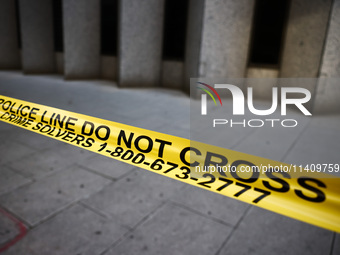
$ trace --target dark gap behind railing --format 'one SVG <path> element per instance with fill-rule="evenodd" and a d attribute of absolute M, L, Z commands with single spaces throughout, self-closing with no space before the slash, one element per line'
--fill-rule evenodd
<path fill-rule="evenodd" d="M 117 56 L 117 49 L 118 27 L 118 0 L 101 0 L 101 54 L 104 55 Z"/>
<path fill-rule="evenodd" d="M 288 13 L 289 4 L 289 0 L 256 0 L 251 43 L 249 57 L 249 65 L 264 65 L 279 66 L 281 54 L 284 31 Z"/>
<path fill-rule="evenodd" d="M 163 31 L 163 60 L 178 60 L 183 61 L 185 56 L 185 45 L 186 31 L 188 11 L 188 0 L 166 0 L 165 3 L 164 24 Z"/>

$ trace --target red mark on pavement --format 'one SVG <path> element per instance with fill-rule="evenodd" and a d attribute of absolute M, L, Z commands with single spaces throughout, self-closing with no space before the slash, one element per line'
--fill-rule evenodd
<path fill-rule="evenodd" d="M 27 231 L 26 227 L 24 224 L 9 213 L 1 208 L 0 209 L 0 213 L 2 214 L 13 222 L 14 222 L 17 227 L 19 230 L 19 234 L 13 239 L 9 241 L 2 246 L 0 246 L 0 253 L 1 253 L 6 250 L 12 246 L 20 240 L 26 235 Z"/>

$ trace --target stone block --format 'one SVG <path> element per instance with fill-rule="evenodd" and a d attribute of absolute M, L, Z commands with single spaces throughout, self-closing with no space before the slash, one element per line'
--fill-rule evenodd
<path fill-rule="evenodd" d="M 179 191 L 179 190 L 184 184 L 177 181 L 142 169 L 138 169 L 127 176 L 108 186 L 100 192 L 92 196 L 88 199 L 84 201 L 84 203 L 103 212 L 105 214 L 119 220 L 123 224 L 127 226 L 133 227 L 145 217 L 161 205 L 163 201 Z"/>
<path fill-rule="evenodd" d="M 164 0 L 147 0 L 143 1 L 137 0 L 121 0 L 119 8 L 120 15 L 119 20 L 119 45 L 118 49 L 119 59 L 119 85 L 123 87 L 144 87 L 159 86 L 161 79 L 161 61 L 163 30 Z"/>
<path fill-rule="evenodd" d="M 149 255 L 164 254 L 216 254 L 219 248 L 230 233 L 232 229 L 219 223 L 218 223 L 180 207 L 173 205 L 170 203 L 161 208 L 145 222 L 141 225 L 118 245 L 114 247 L 105 254 L 109 255 L 120 254 L 145 254 Z"/>
<path fill-rule="evenodd" d="M 13 246 L 6 252 L 4 254 L 10 255 L 25 254 L 29 255 L 40 254 L 58 255 L 73 254 L 91 255 L 100 254 L 104 251 L 122 235 L 128 230 L 123 227 L 115 220 L 108 220 L 88 209 L 80 205 L 75 205 L 61 213 L 54 218 L 37 227 L 34 231 L 29 232 L 27 236 L 17 244 Z"/>
<path fill-rule="evenodd" d="M 318 76 L 324 43 L 324 39 L 326 35 L 327 27 L 331 8 L 332 0 L 296 0 L 291 2 L 288 18 L 287 28 L 285 36 L 280 74 L 280 77 L 287 78 L 293 77 L 310 78 Z"/>
<path fill-rule="evenodd" d="M 260 254 L 264 255 L 279 254 L 298 254 L 315 255 L 330 254 L 332 239 L 333 232 L 323 229 L 267 211 L 261 208 L 253 207 L 240 224 L 231 237 L 221 250 L 219 254 Z"/>
<path fill-rule="evenodd" d="M 100 78 L 100 1 L 94 0 L 85 0 L 81 1 L 73 0 L 63 0 L 64 50 L 64 73 L 66 79 L 79 79 Z"/>
<path fill-rule="evenodd" d="M 10 193 L 0 196 L 0 204 L 23 219 L 31 225 L 35 225 L 66 207 L 72 203 L 88 196 L 102 189 L 106 185 L 110 183 L 110 180 L 104 178 L 84 170 L 78 167 L 73 167 L 47 177 L 38 181 L 22 187 Z"/>
<path fill-rule="evenodd" d="M 24 73 L 30 74 L 35 73 L 52 73 L 56 71 L 56 62 L 54 50 L 53 20 L 52 11 L 52 0 L 35 0 L 29 1 L 23 0 L 19 0 L 20 28 L 21 26 L 22 56 L 22 66 Z"/>

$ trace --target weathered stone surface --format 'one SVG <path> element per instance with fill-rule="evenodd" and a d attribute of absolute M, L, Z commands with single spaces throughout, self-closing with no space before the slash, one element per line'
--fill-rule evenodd
<path fill-rule="evenodd" d="M 183 190 L 182 195 L 174 195 L 171 200 L 181 204 L 192 209 L 199 213 L 204 215 L 209 218 L 216 219 L 217 221 L 224 222 L 231 226 L 235 226 L 242 217 L 246 211 L 249 207 L 249 205 L 243 202 L 238 201 L 232 198 L 226 197 L 216 193 L 207 191 L 193 186 L 187 185 Z"/>
<path fill-rule="evenodd" d="M 314 102 L 314 112 L 317 114 L 325 114 L 340 113 L 340 99 L 339 101 L 340 93 L 340 88 L 339 84 L 340 80 L 340 75 L 338 78 L 326 77 L 322 77 L 318 79 L 317 83 L 316 94 Z"/>
<path fill-rule="evenodd" d="M 97 192 L 110 182 L 109 180 L 79 168 L 80 167 L 74 167 L 57 173 L 39 181 L 30 184 L 20 188 L 10 193 L 0 196 L 0 204 L 21 217 L 26 220 L 29 224 L 34 225 L 45 219 L 69 205 L 73 202 L 88 196 L 93 193 Z"/>
<path fill-rule="evenodd" d="M 94 0 L 85 0 L 81 1 L 73 0 L 63 0 L 64 48 L 64 71 L 66 79 L 71 79 L 100 78 L 100 1 Z"/>
<path fill-rule="evenodd" d="M 22 55 L 22 68 L 25 73 L 51 73 L 56 71 L 56 62 L 54 50 L 53 20 L 52 11 L 52 0 L 35 0 L 29 1 L 23 0 L 19 0 L 20 25 L 21 27 Z"/>
<path fill-rule="evenodd" d="M 20 234 L 20 230 L 17 225 L 17 222 L 14 221 L 12 217 L 14 217 L 8 213 L 9 212 L 3 211 L 0 207 L 0 251 L 2 247 L 15 239 L 15 237 L 19 235 Z"/>
<path fill-rule="evenodd" d="M 319 255 L 328 254 L 330 253 L 332 238 L 332 232 L 283 216 L 278 215 L 260 208 L 253 207 L 234 232 L 232 236 L 222 249 L 219 254 L 261 254 L 265 255 L 278 254 L 293 254 Z"/>
<path fill-rule="evenodd" d="M 328 32 L 327 34 L 320 72 L 320 76 L 321 78 L 318 84 L 315 102 L 315 111 L 319 113 L 340 112 L 340 99 L 339 101 L 340 93 L 339 83 L 340 77 L 340 32 L 340 0 L 334 0 L 333 6 L 329 22 Z"/>
<path fill-rule="evenodd" d="M 9 191 L 1 194 L 0 207 L 8 209 L 20 218 L 32 224 L 26 237 L 3 254 L 52 254 L 86 254 L 90 255 L 125 254 L 217 254 L 332 254 L 339 254 L 340 240 L 337 234 L 332 248 L 333 232 L 254 207 L 250 211 L 244 210 L 242 202 L 203 190 L 143 169 L 132 170 L 127 166 L 108 157 L 104 164 L 97 155 L 46 137 L 38 139 L 39 134 L 29 135 L 29 131 L 0 121 L 0 161 L 5 162 L 0 164 L 0 190 L 2 177 L 8 176 L 4 167 L 9 165 L 11 171 L 36 174 L 33 182 L 21 185 L 21 178 L 13 180 Z M 0 94 L 123 123 L 140 126 L 152 130 L 193 138 L 189 124 L 189 99 L 184 93 L 162 88 L 116 89 L 113 82 L 87 81 L 65 81 L 59 76 L 25 76 L 20 72 L 0 71 Z M 339 115 L 314 115 L 305 122 L 296 117 L 302 113 L 297 112 L 286 115 L 299 121 L 299 127 L 287 130 L 262 128 L 223 127 L 225 136 L 206 140 L 206 142 L 228 147 L 234 150 L 285 161 L 303 160 L 307 163 L 333 162 L 338 163 L 340 120 Z M 194 131 L 207 134 L 212 128 L 198 122 L 192 126 Z M 255 100 L 258 109 L 268 109 L 270 103 Z M 43 171 L 51 165 L 63 167 L 56 172 Z M 231 104 L 231 100 L 223 97 L 223 104 Z M 208 109 L 209 114 L 213 114 L 214 103 Z M 232 107 L 226 109 L 226 116 L 232 112 Z M 280 114 L 275 113 L 272 118 L 281 118 Z M 59 187 L 66 192 L 58 195 Z M 53 158 L 58 160 L 59 164 L 53 165 Z M 0 223 L 0 233 L 5 225 Z M 250 119 L 247 112 L 243 118 Z M 77 170 L 67 167 L 72 164 Z M 120 225 L 129 225 L 128 230 Z M 19 169 L 11 169 L 16 164 Z"/>
<path fill-rule="evenodd" d="M 183 208 L 177 206 L 170 203 L 159 209 L 153 216 L 140 226 L 129 236 L 121 243 L 108 251 L 107 255 L 122 254 L 145 254 L 149 255 L 164 254 L 215 254 L 224 241 L 231 232 L 231 228 L 219 223 L 213 221 Z"/>
<path fill-rule="evenodd" d="M 4 141 L 4 142 L 0 144 L 0 156 L 1 154 L 0 160 L 0 164 L 4 164 L 15 160 L 19 160 L 21 158 L 30 154 L 31 154 L 37 150 L 32 149 L 27 146 L 20 144 L 16 142 L 8 141 Z"/>
<path fill-rule="evenodd" d="M 205 10 L 204 15 L 201 55 L 199 70 L 201 77 L 208 77 L 215 78 L 220 77 L 241 78 L 245 76 L 249 44 L 254 3 L 253 0 L 213 0 L 205 2 Z"/>
<path fill-rule="evenodd" d="M 199 76 L 199 71 L 198 69 L 200 61 L 201 47 L 202 33 L 202 29 L 204 10 L 204 6 L 205 0 L 197 0 L 195 1 L 189 1 L 188 19 L 186 40 L 185 63 L 185 72 L 184 70 L 185 78 L 185 89 L 188 93 L 190 89 L 190 78 L 194 78 Z"/>
<path fill-rule="evenodd" d="M 332 255 L 335 255 L 340 253 L 340 235 L 338 234 L 333 233 L 337 236 L 335 236 L 335 240 L 333 248 L 333 252 Z"/>
<path fill-rule="evenodd" d="M 136 0 L 125 0 L 120 2 L 119 38 L 119 85 L 123 87 L 136 86 L 134 87 L 158 86 L 160 82 L 161 72 L 161 61 L 163 26 L 163 22 L 164 0 L 148 0 L 144 1 Z"/>
<path fill-rule="evenodd" d="M 24 254 L 30 255 L 39 254 L 62 255 L 71 254 L 94 255 L 101 254 L 114 242 L 128 230 L 120 225 L 116 220 L 108 220 L 81 205 L 75 205 L 70 208 L 62 212 L 56 217 L 39 226 L 33 231 L 29 232 L 26 237 L 3 254 L 11 255 Z"/>
<path fill-rule="evenodd" d="M 340 28 L 340 0 L 334 0 L 330 17 L 328 31 L 326 38 L 325 48 L 322 60 L 321 70 L 320 77 L 340 77 L 340 57 L 339 59 L 340 51 L 340 32 L 339 34 Z"/>
<path fill-rule="evenodd" d="M 79 164 L 87 169 L 88 169 L 95 172 L 107 177 L 115 179 L 119 179 L 122 176 L 129 174 L 130 171 L 135 168 L 135 166 L 116 160 L 113 158 L 107 157 L 100 155 L 93 155 L 88 158 L 80 161 L 78 164 Z"/>
<path fill-rule="evenodd" d="M 0 194 L 2 194 L 8 192 L 17 188 L 24 184 L 28 183 L 30 180 L 13 171 L 7 167 L 5 166 L 0 166 Z"/>
<path fill-rule="evenodd" d="M 145 217 L 161 205 L 164 200 L 170 197 L 175 193 L 179 191 L 183 184 L 174 180 L 139 168 L 137 171 L 131 173 L 127 176 L 106 187 L 106 188 L 90 197 L 84 203 L 103 212 L 105 214 L 119 220 L 123 224 L 127 226 L 133 227 Z"/>
<path fill-rule="evenodd" d="M 318 75 L 323 48 L 332 1 L 333 0 L 293 0 L 291 3 L 286 34 L 284 44 L 281 67 L 280 76 L 285 78 L 288 77 L 317 77 Z"/>

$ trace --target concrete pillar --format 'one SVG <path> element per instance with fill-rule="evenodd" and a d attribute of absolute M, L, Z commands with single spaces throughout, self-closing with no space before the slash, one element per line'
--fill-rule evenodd
<path fill-rule="evenodd" d="M 64 48 L 64 74 L 66 79 L 75 79 L 100 78 L 100 1 L 96 0 L 63 0 Z"/>
<path fill-rule="evenodd" d="M 328 32 L 326 38 L 325 46 L 323 54 L 321 67 L 320 70 L 320 77 L 336 77 L 340 78 L 340 0 L 335 0 L 333 5 L 329 22 Z"/>
<path fill-rule="evenodd" d="M 15 0 L 2 0 L 0 3 L 0 69 L 16 69 L 20 67 L 20 57 L 18 45 L 17 27 L 16 20 Z"/>
<path fill-rule="evenodd" d="M 185 61 L 184 72 L 184 86 L 185 91 L 189 93 L 190 89 L 190 78 L 194 78 L 199 77 L 200 56 L 201 52 L 202 30 L 203 22 L 204 8 L 205 0 L 189 0 L 187 32 L 186 41 Z"/>
<path fill-rule="evenodd" d="M 285 39 L 280 74 L 281 77 L 317 77 L 318 75 L 327 26 L 332 0 L 293 0 L 291 2 Z"/>
<path fill-rule="evenodd" d="M 140 87 L 147 86 L 160 86 L 161 66 L 162 40 L 163 30 L 164 0 L 120 0 L 119 5 L 119 29 L 118 66 L 119 85 L 123 87 L 136 86 Z"/>
<path fill-rule="evenodd" d="M 254 5 L 254 0 L 191 0 L 189 10 L 189 18 L 186 53 L 186 80 L 190 77 L 200 77 L 213 78 L 230 77 L 239 78 L 245 76 L 251 28 Z"/>
<path fill-rule="evenodd" d="M 55 72 L 56 63 L 54 49 L 53 25 L 52 6 L 52 0 L 19 0 L 20 25 L 21 27 L 22 55 L 22 66 L 24 73 L 48 73 Z"/>
<path fill-rule="evenodd" d="M 325 46 L 322 59 L 320 71 L 320 77 L 317 89 L 314 108 L 316 113 L 334 113 L 332 112 L 340 113 L 340 88 L 339 84 L 340 78 L 340 0 L 334 0 L 330 18 L 329 23 L 328 32 L 326 38 Z"/>

